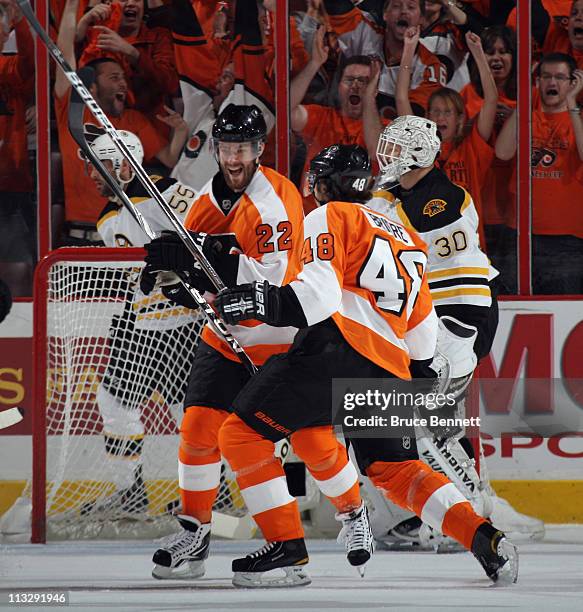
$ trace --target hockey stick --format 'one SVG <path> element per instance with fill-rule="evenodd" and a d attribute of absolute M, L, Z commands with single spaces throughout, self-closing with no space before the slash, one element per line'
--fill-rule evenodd
<path fill-rule="evenodd" d="M 97 170 L 115 195 L 121 202 L 148 236 L 153 239 L 155 235 L 144 218 L 132 203 L 125 192 L 105 167 L 86 140 L 83 125 L 83 119 L 85 107 L 85 103 L 76 90 L 71 92 L 68 126 L 71 134 L 85 156 Z M 210 305 L 196 289 L 192 287 L 179 275 L 181 282 L 200 308 L 208 322 L 229 345 L 232 350 L 252 376 L 258 370 L 244 350 L 228 330 L 223 322 Z M 94 71 L 90 68 L 85 68 L 80 71 L 79 78 L 89 86 L 94 78 Z"/>
<path fill-rule="evenodd" d="M 31 6 L 29 0 L 16 0 L 25 17 L 38 36 L 46 46 L 50 54 L 63 71 L 67 79 L 94 116 L 101 124 L 116 146 L 124 155 L 140 181 L 148 193 L 158 204 L 192 255 L 207 275 L 218 291 L 226 287 L 194 240 L 175 217 L 171 209 L 140 164 L 135 159 L 105 114 L 94 99 L 77 74 L 67 62 L 58 46 L 51 40 L 38 21 Z"/>
<path fill-rule="evenodd" d="M 0 429 L 4 429 L 9 427 L 21 421 L 24 413 L 22 409 L 17 407 L 14 407 L 7 410 L 0 412 Z"/>

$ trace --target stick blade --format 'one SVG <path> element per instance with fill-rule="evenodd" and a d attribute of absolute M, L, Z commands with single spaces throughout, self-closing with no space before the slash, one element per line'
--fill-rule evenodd
<path fill-rule="evenodd" d="M 0 429 L 4 429 L 9 427 L 19 422 L 23 419 L 24 412 L 20 407 L 14 407 L 7 410 L 0 412 Z"/>

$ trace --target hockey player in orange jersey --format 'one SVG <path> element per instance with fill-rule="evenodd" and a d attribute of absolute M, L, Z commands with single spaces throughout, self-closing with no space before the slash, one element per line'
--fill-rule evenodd
<path fill-rule="evenodd" d="M 234 585 L 255 587 L 266 586 L 262 573 L 280 567 L 299 584 L 308 583 L 303 566 L 308 562 L 300 519 L 281 489 L 282 468 L 273 456 L 274 442 L 286 435 L 294 436 L 302 428 L 330 422 L 332 405 L 331 379 L 340 378 L 410 379 L 411 375 L 429 376 L 427 368 L 436 347 L 437 325 L 425 273 L 427 259 L 426 246 L 415 233 L 360 204 L 369 186 L 365 179 L 342 181 L 347 146 L 335 145 L 324 150 L 313 163 L 312 188 L 317 201 L 327 205 L 314 210 L 306 219 L 302 273 L 289 284 L 276 288 L 263 281 L 222 291 L 215 302 L 222 316 L 231 324 L 253 317 L 275 326 L 292 324 L 301 328 L 289 353 L 271 358 L 234 402 L 235 412 L 224 424 L 219 435 L 220 449 L 235 471 L 244 499 L 254 495 L 269 499 L 271 511 L 254 514 L 268 542 L 261 550 L 233 562 Z M 413 427 L 394 438 L 352 439 L 360 469 L 395 503 L 407 507 L 472 551 L 492 580 L 504 584 L 517 580 L 518 559 L 515 547 L 498 531 L 477 514 L 449 480 L 420 461 L 414 444 L 415 434 Z M 367 541 L 371 534 L 353 533 L 352 537 Z M 289 530 L 283 536 L 278 525 L 285 520 Z"/>
<path fill-rule="evenodd" d="M 259 160 L 264 150 L 268 130 L 263 114 L 257 106 L 229 104 L 219 115 L 212 129 L 212 146 L 220 169 L 200 191 L 185 220 L 186 229 L 193 231 L 206 257 L 227 286 L 264 279 L 276 285 L 288 282 L 300 270 L 300 252 L 303 233 L 303 214 L 301 196 L 293 184 L 274 170 L 260 165 Z M 183 509 L 178 517 L 182 530 L 154 554 L 155 578 L 198 577 L 204 574 L 204 560 L 208 555 L 212 508 L 220 484 L 221 462 L 217 439 L 218 430 L 229 414 L 234 398 L 251 375 L 232 353 L 229 347 L 210 327 L 205 327 L 195 355 L 184 405 L 185 413 L 180 430 L 179 463 L 179 483 Z M 146 245 L 146 266 L 142 285 L 153 286 L 152 278 L 160 271 L 186 272 L 190 283 L 212 300 L 214 287 L 200 269 L 195 267 L 193 257 L 176 234 L 168 233 Z M 274 329 L 259 321 L 247 321 L 230 330 L 256 366 L 260 366 L 270 356 L 288 349 L 297 330 L 291 326 Z M 197 306 L 180 285 L 164 292 L 177 303 L 192 308 Z"/>

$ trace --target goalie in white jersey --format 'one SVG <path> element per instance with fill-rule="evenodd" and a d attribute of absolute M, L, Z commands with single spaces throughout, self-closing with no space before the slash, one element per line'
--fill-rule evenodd
<path fill-rule="evenodd" d="M 186 382 L 201 325 L 193 311 L 169 302 L 164 294 L 174 286 L 163 287 L 145 296 L 138 286 L 138 269 L 134 275 L 125 276 L 126 301 L 122 314 L 113 316 L 109 331 L 109 361 L 97 393 L 97 404 L 102 418 L 105 449 L 112 481 L 116 487 L 114 494 L 83 504 L 80 513 L 100 519 L 137 518 L 148 511 L 148 499 L 142 473 L 142 454 L 145 430 L 142 414 L 143 407 L 155 391 L 163 397 L 174 416 L 179 413 L 186 390 Z M 124 157 L 107 134 L 103 134 L 90 143 L 94 153 L 118 182 L 154 232 L 158 234 L 172 226 L 158 204 L 149 196 Z M 140 247 L 151 240 L 131 214 L 114 195 L 95 167 L 89 165 L 90 175 L 101 195 L 110 198 L 97 220 L 97 229 L 107 247 Z M 178 218 L 182 221 L 195 198 L 194 190 L 170 178 L 151 176 L 153 181 Z M 138 137 L 129 131 L 117 132 L 140 165 L 143 158 L 143 148 Z M 132 368 L 126 366 L 140 353 L 142 368 Z"/>
<path fill-rule="evenodd" d="M 445 174 L 433 165 L 440 147 L 436 123 L 414 116 L 400 116 L 382 131 L 376 152 L 380 170 L 380 188 L 367 205 L 417 231 L 428 246 L 428 283 L 435 310 L 440 320 L 437 351 L 433 364 L 445 387 L 444 391 L 454 392 L 459 399 L 455 413 L 442 416 L 465 416 L 464 395 L 478 361 L 490 352 L 498 321 L 495 278 L 499 276 L 480 247 L 478 232 L 478 214 L 470 194 L 463 188 L 451 182 Z M 520 514 L 513 510 L 506 501 L 496 497 L 489 485 L 483 460 L 481 479 L 473 466 L 473 449 L 463 430 L 434 429 L 435 442 L 423 435 L 418 440 L 419 455 L 433 467 L 445 472 L 471 502 L 478 513 L 491 518 L 495 524 L 515 538 L 521 535 L 536 537 L 545 532 L 542 522 Z M 391 548 L 438 544 L 417 518 L 389 507 L 389 516 L 385 515 L 373 529 L 380 538 L 383 530 L 386 545 Z"/>

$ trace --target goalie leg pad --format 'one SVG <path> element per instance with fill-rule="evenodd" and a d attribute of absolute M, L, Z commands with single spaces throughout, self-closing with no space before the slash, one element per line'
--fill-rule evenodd
<path fill-rule="evenodd" d="M 443 393 L 453 393 L 456 398 L 461 395 L 469 383 L 472 374 L 477 364 L 477 358 L 474 351 L 474 346 L 477 336 L 477 328 L 465 324 L 451 316 L 443 316 L 439 318 L 436 352 L 430 367 L 437 372 L 439 386 L 437 391 Z"/>
<path fill-rule="evenodd" d="M 472 505 L 476 513 L 484 517 L 488 517 L 492 509 L 491 499 L 480 483 L 480 479 L 475 468 L 475 460 L 470 458 L 460 443 L 458 439 L 440 440 L 436 441 L 426 433 L 418 437 L 417 444 L 420 457 L 425 463 L 435 471 L 444 474 L 457 488 Z"/>

